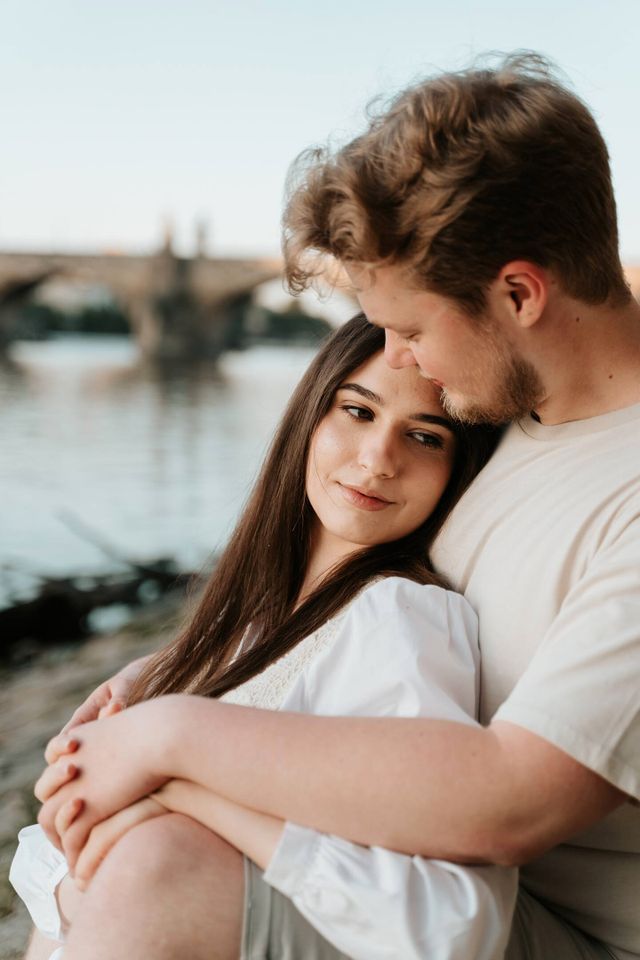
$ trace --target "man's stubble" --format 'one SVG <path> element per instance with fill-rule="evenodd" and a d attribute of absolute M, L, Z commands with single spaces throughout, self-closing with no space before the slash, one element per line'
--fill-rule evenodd
<path fill-rule="evenodd" d="M 453 393 L 444 388 L 441 395 L 442 406 L 448 415 L 461 423 L 472 424 L 482 423 L 502 424 L 528 416 L 545 397 L 545 389 L 537 369 L 500 339 L 495 332 L 485 330 L 481 352 L 488 362 L 479 365 L 460 379 L 469 385 L 467 390 Z"/>

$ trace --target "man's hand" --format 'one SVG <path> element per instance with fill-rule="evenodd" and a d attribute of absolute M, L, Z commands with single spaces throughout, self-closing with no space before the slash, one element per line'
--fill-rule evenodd
<path fill-rule="evenodd" d="M 111 715 L 125 708 L 130 689 L 150 657 L 142 657 L 132 662 L 126 666 L 115 675 L 98 686 L 76 710 L 62 729 L 61 734 L 65 734 L 74 727 Z"/>
<path fill-rule="evenodd" d="M 93 827 L 156 789 L 167 780 L 169 774 L 161 772 L 163 753 L 162 725 L 163 705 L 161 699 L 141 704 L 97 722 L 87 722 L 76 728 L 68 735 L 58 735 L 47 747 L 46 758 L 54 761 L 43 773 L 35 787 L 36 797 L 44 803 L 38 818 L 48 838 L 60 849 L 64 849 L 55 823 L 61 808 L 73 801 L 81 805 L 65 831 L 64 852 L 72 870 Z"/>

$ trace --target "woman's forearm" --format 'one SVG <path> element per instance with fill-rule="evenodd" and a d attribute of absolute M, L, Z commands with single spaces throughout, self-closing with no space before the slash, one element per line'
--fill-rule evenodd
<path fill-rule="evenodd" d="M 220 836 L 255 862 L 264 870 L 267 866 L 278 843 L 284 827 L 284 821 L 239 805 L 210 791 L 201 785 L 189 781 L 172 779 L 152 796 L 168 810 L 189 816 Z"/>

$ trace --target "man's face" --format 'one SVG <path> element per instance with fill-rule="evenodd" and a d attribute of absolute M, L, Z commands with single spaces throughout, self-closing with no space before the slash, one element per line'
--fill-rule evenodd
<path fill-rule="evenodd" d="M 482 422 L 502 423 L 528 414 L 544 396 L 543 386 L 535 368 L 518 353 L 499 317 L 486 313 L 475 323 L 452 300 L 432 292 L 412 289 L 404 270 L 398 266 L 382 266 L 370 272 L 352 266 L 347 271 L 355 287 L 360 305 L 369 321 L 384 328 L 386 333 L 385 357 L 392 368 L 417 364 L 423 375 L 441 389 L 443 405 L 449 415 L 467 423 Z"/>

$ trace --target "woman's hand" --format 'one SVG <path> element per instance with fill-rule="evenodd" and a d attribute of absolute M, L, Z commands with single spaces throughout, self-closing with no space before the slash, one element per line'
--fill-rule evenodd
<path fill-rule="evenodd" d="M 166 757 L 163 734 L 168 728 L 163 722 L 166 711 L 163 698 L 140 704 L 101 721 L 84 723 L 65 736 L 59 734 L 47 747 L 46 758 L 53 761 L 42 774 L 35 787 L 35 794 L 43 803 L 38 819 L 48 837 L 59 849 L 63 849 L 56 821 L 61 810 L 70 800 L 82 804 L 65 829 L 64 852 L 72 870 L 93 827 L 156 789 L 166 781 L 171 772 L 162 770 Z"/>
<path fill-rule="evenodd" d="M 145 821 L 167 813 L 166 808 L 151 797 L 145 797 L 99 823 L 91 829 L 88 838 L 77 859 L 73 873 L 76 888 L 84 892 L 88 887 L 97 869 L 108 853 L 121 837 L 134 827 Z M 62 846 L 66 856 L 65 839 L 70 828 L 82 808 L 82 798 L 77 798 L 64 804 L 59 810 L 55 820 L 56 829 L 62 841 Z"/>
<path fill-rule="evenodd" d="M 149 656 L 139 658 L 127 665 L 115 675 L 98 686 L 76 710 L 61 731 L 61 736 L 69 732 L 72 728 L 113 714 L 125 708 L 130 689 L 149 659 Z"/>

